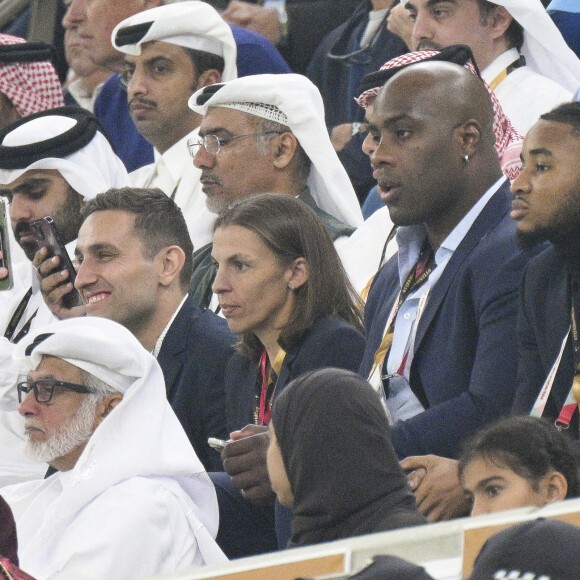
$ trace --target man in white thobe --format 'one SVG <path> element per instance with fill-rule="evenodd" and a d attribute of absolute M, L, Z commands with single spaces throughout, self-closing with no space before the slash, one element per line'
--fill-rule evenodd
<path fill-rule="evenodd" d="M 98 129 L 96 121 L 90 113 L 62 108 L 56 108 L 31 118 L 27 117 L 16 123 L 0 142 L 0 196 L 8 201 L 12 230 L 28 259 L 13 266 L 14 287 L 11 291 L 2 293 L 0 305 L 0 438 L 0 486 L 40 477 L 46 472 L 46 466 L 28 461 L 23 453 L 22 419 L 17 412 L 15 383 L 21 378 L 22 371 L 11 355 L 15 346 L 26 334 L 55 319 L 42 298 L 36 270 L 32 265 L 35 249 L 28 238 L 30 221 L 40 219 L 47 215 L 52 217 L 71 256 L 82 219 L 80 212 L 83 203 L 110 188 L 128 185 L 129 179 L 123 164 L 113 151 L 107 139 Z"/>
<path fill-rule="evenodd" d="M 495 93 L 505 113 L 519 132 L 524 135 L 540 116 L 557 105 L 570 100 L 580 86 L 580 61 L 567 44 L 539 0 L 403 0 L 404 5 L 410 13 L 413 21 L 413 42 L 419 50 L 440 49 L 453 44 L 465 44 L 471 47 L 483 78 Z"/>
<path fill-rule="evenodd" d="M 2 489 L 1 493 L 13 511 L 19 538 L 19 555 L 21 568 L 39 579 L 74 578 L 129 579 L 227 561 L 214 540 L 218 524 L 218 509 L 215 491 L 166 398 L 162 372 L 154 357 L 146 351 L 130 331 L 108 319 L 89 317 L 56 322 L 40 329 L 18 345 L 15 356 L 28 358 L 30 369 L 27 380 L 19 385 L 20 413 L 24 416 L 28 454 L 58 470 L 47 479 L 13 485 Z"/>
<path fill-rule="evenodd" d="M 201 116 L 193 112 L 187 105 L 188 98 L 198 89 L 218 82 L 237 78 L 236 55 L 237 51 L 231 28 L 222 19 L 214 8 L 203 2 L 183 2 L 158 7 L 138 13 L 120 22 L 112 32 L 112 45 L 125 54 L 123 79 L 126 84 L 130 115 L 140 134 L 154 146 L 155 162 L 131 172 L 132 186 L 145 188 L 158 187 L 174 200 L 183 212 L 195 249 L 211 241 L 211 226 L 215 217 L 207 208 L 199 179 L 200 171 L 193 166 L 187 148 L 188 139 L 197 139 Z"/>

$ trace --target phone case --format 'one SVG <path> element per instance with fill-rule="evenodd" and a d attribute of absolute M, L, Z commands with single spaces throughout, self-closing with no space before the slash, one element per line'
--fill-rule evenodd
<path fill-rule="evenodd" d="M 44 218 L 30 222 L 30 229 L 36 240 L 37 244 L 37 251 L 45 246 L 48 251 L 48 257 L 57 256 L 61 259 L 60 265 L 62 269 L 66 269 L 69 273 L 69 277 L 63 284 L 70 282 L 74 284 L 76 276 L 76 271 L 72 263 L 52 218 L 49 215 Z M 81 296 L 75 288 L 63 297 L 62 301 L 64 308 L 71 308 L 82 304 Z"/>
<path fill-rule="evenodd" d="M 0 250 L 3 255 L 0 259 L 0 267 L 4 267 L 8 269 L 8 276 L 0 280 L 0 291 L 10 290 L 13 286 L 13 279 L 11 267 L 9 245 L 9 235 L 8 228 L 10 227 L 6 205 L 3 199 L 0 199 Z"/>

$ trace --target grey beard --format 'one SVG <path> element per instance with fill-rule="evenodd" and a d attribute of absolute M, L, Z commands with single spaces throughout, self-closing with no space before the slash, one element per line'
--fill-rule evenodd
<path fill-rule="evenodd" d="M 87 395 L 75 415 L 70 421 L 51 433 L 45 441 L 36 442 L 27 439 L 25 449 L 27 457 L 34 461 L 45 463 L 49 463 L 70 453 L 88 441 L 92 434 L 96 407 L 100 401 L 95 396 Z M 30 425 L 34 426 L 34 421 L 28 421 Z"/>

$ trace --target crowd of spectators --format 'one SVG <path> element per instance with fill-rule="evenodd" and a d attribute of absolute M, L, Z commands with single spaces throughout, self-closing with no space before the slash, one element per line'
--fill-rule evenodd
<path fill-rule="evenodd" d="M 580 2 L 572 0 L 237 0 L 56 0 L 41 43 L 38 37 L 40 3 L 5 0 L 0 17 L 0 200 L 5 218 L 0 240 L 0 573 L 7 578 L 130 578 L 180 570 L 278 550 L 471 515 L 562 501 L 579 495 L 580 318 L 580 101 Z M 501 532 L 484 546 L 470 578 L 576 578 L 580 554 L 577 527 L 540 520 Z M 429 577 L 425 571 L 395 558 L 378 558 L 359 577 Z M 542 544 L 563 546 L 544 558 Z"/>

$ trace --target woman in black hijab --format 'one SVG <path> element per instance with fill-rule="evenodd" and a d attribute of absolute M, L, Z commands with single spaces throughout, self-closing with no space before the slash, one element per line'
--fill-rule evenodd
<path fill-rule="evenodd" d="M 293 508 L 291 546 L 300 546 L 426 523 L 424 517 L 417 511 L 414 499 L 391 443 L 386 415 L 376 393 L 364 379 L 352 372 L 329 368 L 305 374 L 289 384 L 274 402 L 270 424 L 270 446 L 268 452 L 268 468 L 272 486 L 282 504 Z"/>

